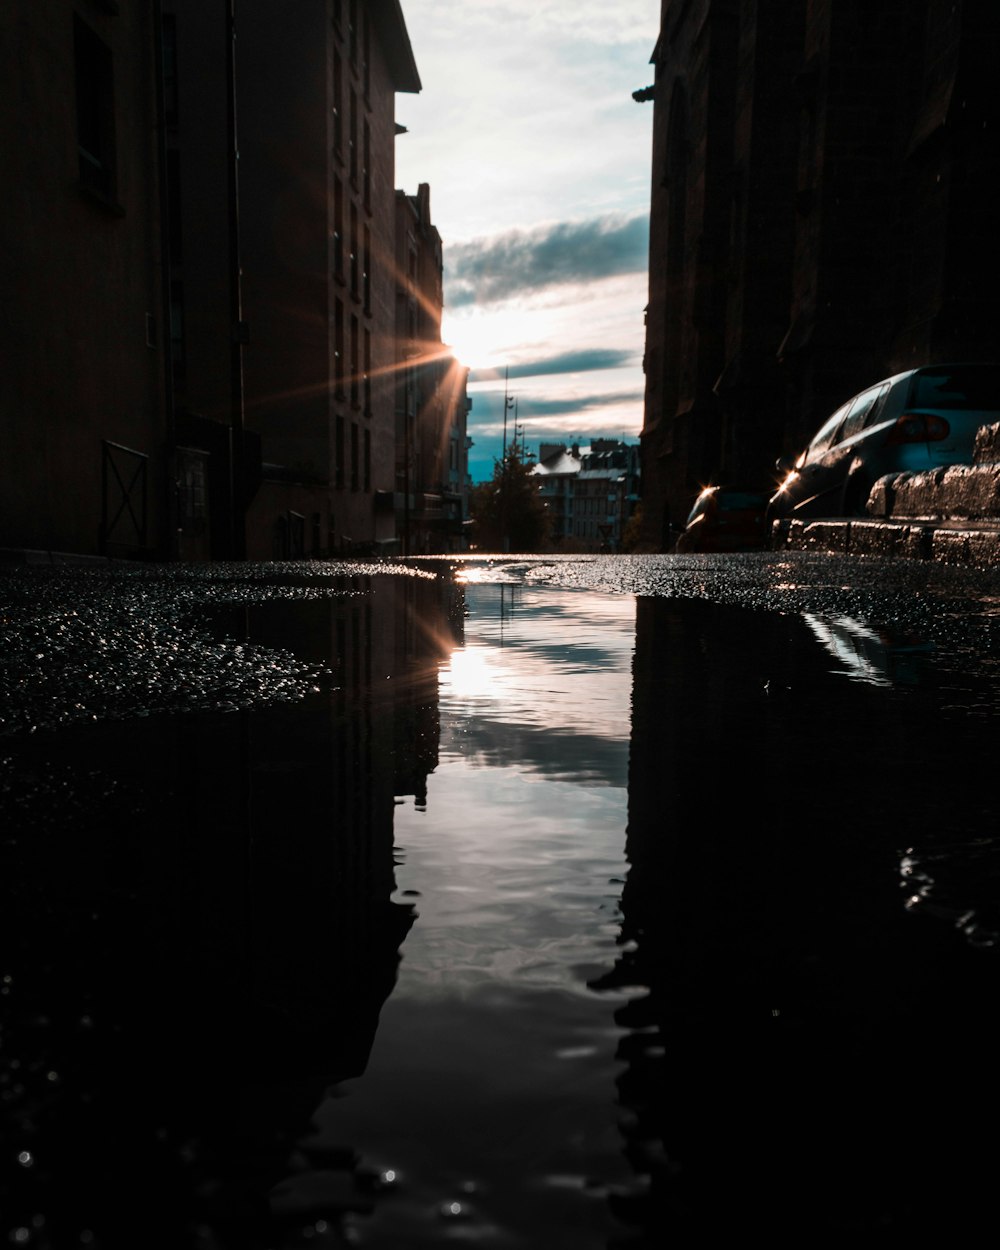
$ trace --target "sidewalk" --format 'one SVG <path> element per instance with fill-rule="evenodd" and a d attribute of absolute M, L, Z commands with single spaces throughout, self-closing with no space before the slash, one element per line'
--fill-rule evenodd
<path fill-rule="evenodd" d="M 868 517 L 776 521 L 771 547 L 854 555 L 937 560 L 942 562 L 994 566 L 1000 564 L 1000 423 L 979 429 L 972 465 L 957 465 L 922 473 L 900 473 L 879 479 L 871 491 L 867 505 Z"/>
<path fill-rule="evenodd" d="M 980 519 L 898 517 L 887 519 L 869 517 L 820 519 L 776 524 L 772 540 L 772 548 L 888 558 L 905 558 L 987 566 L 1000 566 L 1000 518 Z"/>

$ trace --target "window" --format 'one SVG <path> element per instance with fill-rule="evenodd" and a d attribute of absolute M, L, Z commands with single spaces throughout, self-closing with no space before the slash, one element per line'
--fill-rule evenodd
<path fill-rule="evenodd" d="M 858 396 L 853 402 L 839 435 L 839 441 L 843 442 L 861 432 L 873 423 L 881 407 L 879 401 L 888 388 L 884 385 L 870 389 Z"/>
<path fill-rule="evenodd" d="M 113 65 L 110 50 L 99 37 L 74 15 L 74 53 L 79 173 L 80 183 L 109 201 L 114 201 L 116 191 Z"/>
<path fill-rule="evenodd" d="M 372 410 L 371 403 L 372 399 L 371 366 L 371 332 L 366 328 L 364 332 L 364 411 L 367 416 L 371 416 Z"/>
<path fill-rule="evenodd" d="M 334 330 L 334 375 L 335 393 L 338 398 L 343 398 L 344 390 L 345 352 L 344 335 L 345 331 L 344 318 L 344 307 L 342 301 L 337 299 L 335 303 Z"/>
<path fill-rule="evenodd" d="M 181 216 L 180 169 L 180 155 L 177 148 L 169 148 L 166 154 L 166 171 L 168 214 L 168 239 L 170 251 L 170 258 L 173 263 L 179 263 L 183 256 L 183 236 Z"/>
<path fill-rule="evenodd" d="M 174 374 L 179 378 L 183 377 L 185 368 L 185 335 L 184 292 L 183 283 L 177 279 L 170 283 L 170 325 L 171 349 Z"/>
<path fill-rule="evenodd" d="M 364 477 L 364 492 L 371 492 L 371 430 L 366 428 L 364 431 L 364 439 L 363 443 L 364 451 L 364 461 L 363 465 Z"/>
<path fill-rule="evenodd" d="M 997 409 L 997 397 L 1000 369 L 994 364 L 975 364 L 959 366 L 946 370 L 935 368 L 922 370 L 913 377 L 907 406 L 932 408 L 942 410 L 977 409 L 991 411 Z"/>
<path fill-rule="evenodd" d="M 333 127 L 333 142 L 334 152 L 338 159 L 343 160 L 342 91 L 342 62 L 340 52 L 334 49 L 333 58 L 332 88 L 333 96 L 332 105 Z"/>
<path fill-rule="evenodd" d="M 363 306 L 365 314 L 370 316 L 372 312 L 371 291 L 371 233 L 370 228 L 365 226 L 363 236 L 364 240 L 362 266 L 362 292 Z"/>
<path fill-rule="evenodd" d="M 370 16 L 367 4 L 364 9 L 363 20 L 362 66 L 363 88 L 365 99 L 369 99 L 370 93 Z"/>
<path fill-rule="evenodd" d="M 360 262 L 358 238 L 359 230 L 358 209 L 352 202 L 350 210 L 350 288 L 352 297 L 356 300 L 360 299 Z"/>
<path fill-rule="evenodd" d="M 335 487 L 342 490 L 344 486 L 344 418 L 338 415 L 335 421 Z"/>
<path fill-rule="evenodd" d="M 332 260 L 334 276 L 342 282 L 344 277 L 344 202 L 343 185 L 339 177 L 335 176 L 333 180 L 333 207 L 334 213 L 333 252 Z"/>
<path fill-rule="evenodd" d="M 371 172 L 370 168 L 371 156 L 371 131 L 369 123 L 365 120 L 363 126 L 362 165 L 362 178 L 363 200 L 366 210 L 371 211 Z"/>
<path fill-rule="evenodd" d="M 351 427 L 351 445 L 350 449 L 351 459 L 351 490 L 356 492 L 359 488 L 359 428 L 357 422 L 352 422 Z"/>
<path fill-rule="evenodd" d="M 350 388 L 351 402 L 354 407 L 360 407 L 360 373 L 359 322 L 357 316 L 351 316 L 351 367 Z"/>
<path fill-rule="evenodd" d="M 162 51 L 163 73 L 164 107 L 165 120 L 167 124 L 176 124 L 178 117 L 177 35 L 176 26 L 176 19 L 174 15 L 164 14 L 162 18 Z"/>
<path fill-rule="evenodd" d="M 351 88 L 349 95 L 349 162 L 350 178 L 353 186 L 357 188 L 358 182 L 358 112 L 357 93 Z"/>
<path fill-rule="evenodd" d="M 824 451 L 833 444 L 840 425 L 847 413 L 850 404 L 845 404 L 840 408 L 825 422 L 809 445 L 809 452 L 810 456 L 820 451 Z"/>

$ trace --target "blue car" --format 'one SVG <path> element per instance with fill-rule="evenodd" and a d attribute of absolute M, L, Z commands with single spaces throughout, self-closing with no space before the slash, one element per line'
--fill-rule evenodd
<path fill-rule="evenodd" d="M 928 366 L 903 372 L 881 381 L 848 400 L 825 421 L 806 449 L 793 460 L 779 460 L 776 467 L 785 477 L 768 504 L 768 518 L 863 515 L 874 482 L 888 473 L 925 471 L 953 464 L 972 463 L 976 433 L 981 426 L 1000 421 L 1000 363 L 960 363 Z"/>

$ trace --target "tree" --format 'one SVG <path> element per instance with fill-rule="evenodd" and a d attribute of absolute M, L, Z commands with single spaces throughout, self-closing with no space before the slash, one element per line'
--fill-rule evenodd
<path fill-rule="evenodd" d="M 525 552 L 536 552 L 543 548 L 549 536 L 549 519 L 539 491 L 537 478 L 532 473 L 534 455 L 524 455 L 515 442 L 509 447 L 501 460 L 495 461 L 492 480 L 475 486 L 470 497 L 470 512 L 477 546 L 482 550 Z"/>
<path fill-rule="evenodd" d="M 621 544 L 621 551 L 627 553 L 634 552 L 639 549 L 642 532 L 642 506 L 639 502 L 632 515 L 628 520 L 622 533 Z"/>

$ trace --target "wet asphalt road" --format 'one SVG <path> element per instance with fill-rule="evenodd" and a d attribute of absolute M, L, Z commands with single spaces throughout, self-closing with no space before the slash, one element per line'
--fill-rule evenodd
<path fill-rule="evenodd" d="M 491 576 L 508 582 L 673 599 L 695 599 L 754 610 L 840 614 L 970 656 L 970 672 L 992 670 L 1000 593 L 1000 572 L 921 562 L 842 559 L 798 553 L 745 555 L 633 557 L 482 557 L 460 562 L 443 558 L 387 565 L 327 562 L 255 565 L 42 567 L 0 569 L 0 589 L 4 603 L 4 662 L 0 678 L 0 729 L 15 733 L 78 721 L 196 709 L 228 709 L 299 697 L 313 687 L 316 673 L 290 653 L 255 654 L 252 648 L 207 634 L 202 620 L 210 610 L 364 593 L 364 578 L 387 570 L 397 576 L 437 577 L 456 566 L 487 567 Z"/>
<path fill-rule="evenodd" d="M 0 1093 L 4 1109 L 3 1231 L 15 1244 L 240 1247 L 346 1244 L 333 1217 L 296 1231 L 261 1233 L 237 1195 L 274 1181 L 274 1142 L 288 1154 L 291 1110 L 306 1110 L 325 1069 L 315 1024 L 279 1029 L 266 1011 L 247 1018 L 237 989 L 219 990 L 234 965 L 225 930 L 241 903 L 219 890 L 241 857 L 240 778 L 247 747 L 234 712 L 275 709 L 275 743 L 330 732 L 323 719 L 297 717 L 320 694 L 365 678 L 363 657 L 340 663 L 294 604 L 343 606 L 345 648 L 376 582 L 432 597 L 451 572 L 504 585 L 638 596 L 622 952 L 603 984 L 646 988 L 615 1017 L 625 1036 L 619 1098 L 634 1120 L 627 1150 L 643 1157 L 659 1141 L 642 1187 L 607 1199 L 624 1231 L 610 1246 L 659 1246 L 664 1236 L 765 1236 L 784 1245 L 926 1234 L 946 1240 L 968 1236 L 990 1209 L 996 1154 L 989 1137 L 1000 1107 L 994 1057 L 1000 893 L 993 742 L 1000 703 L 1000 573 L 955 567 L 770 553 L 744 556 L 516 558 L 360 564 L 2 569 L 4 645 L 1 679 L 4 920 Z M 365 1027 L 333 1048 L 345 1070 L 365 1051 L 411 917 L 398 908 L 365 917 L 365 958 L 335 966 Z M 269 929 L 285 1021 L 314 986 L 287 984 L 304 945 L 295 906 L 327 902 L 311 864 Z M 292 775 L 276 747 L 253 777 L 275 825 L 295 777 L 300 813 L 321 813 L 326 762 Z M 109 1187 L 121 1219 L 101 1240 L 60 1211 L 52 1177 L 82 1174 L 77 1209 L 86 1211 L 96 1175 Z M 264 1064 L 285 1076 L 270 1120 L 257 1085 Z M 248 621 L 291 606 L 294 628 L 252 633 Z M 170 873 L 207 856 L 201 899 Z M 130 931 L 169 955 L 146 962 L 120 946 Z M 192 794 L 218 840 L 207 850 L 202 826 L 181 827 Z M 88 838 L 109 811 L 104 864 L 94 865 Z M 433 753 L 407 764 L 417 775 L 433 768 Z M 364 1187 L 348 1157 L 332 1165 Z M 164 895 L 183 915 L 148 908 Z M 418 705 L 411 722 L 421 734 L 427 708 Z M 197 1134 L 192 1116 L 213 1105 Z M 433 1228 L 411 1244 L 437 1244 Z M 175 779 L 198 776 L 190 795 Z"/>

